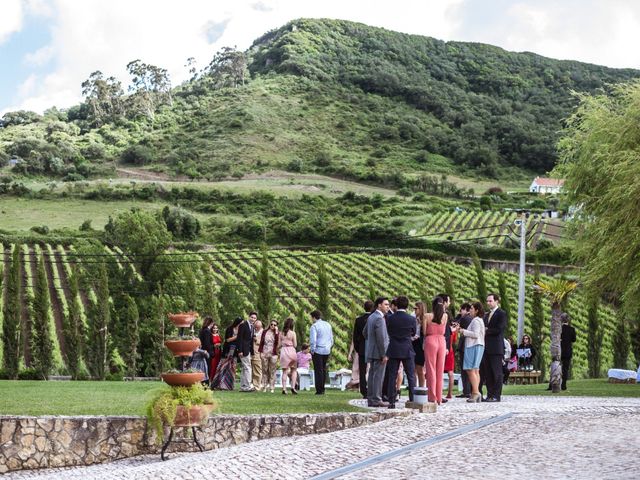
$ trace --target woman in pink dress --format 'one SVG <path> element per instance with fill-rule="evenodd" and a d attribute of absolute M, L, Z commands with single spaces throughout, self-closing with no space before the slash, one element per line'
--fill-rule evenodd
<path fill-rule="evenodd" d="M 435 402 L 439 405 L 443 403 L 442 393 L 443 389 L 443 377 L 446 352 L 445 338 L 444 336 L 448 318 L 446 310 L 450 301 L 448 295 L 438 295 L 432 302 L 432 313 L 428 313 L 424 316 L 423 329 L 425 337 L 424 349 L 425 355 L 425 369 L 428 392 L 428 402 Z"/>
<path fill-rule="evenodd" d="M 280 339 L 281 346 L 280 363 L 283 372 L 282 375 L 282 393 L 286 395 L 286 379 L 290 378 L 291 394 L 297 394 L 297 390 L 295 389 L 297 373 L 297 354 L 296 350 L 297 344 L 296 334 L 293 328 L 294 322 L 292 318 L 287 318 L 285 321 L 283 330 Z"/>

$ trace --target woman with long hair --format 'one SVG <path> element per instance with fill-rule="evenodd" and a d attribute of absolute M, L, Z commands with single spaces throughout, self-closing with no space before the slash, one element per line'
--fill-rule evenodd
<path fill-rule="evenodd" d="M 227 356 L 231 348 L 234 347 L 234 356 L 237 349 L 237 343 L 239 326 L 243 320 L 241 317 L 237 317 L 230 326 L 226 328 L 225 333 L 224 346 L 223 344 L 222 356 L 225 357 Z"/>
<path fill-rule="evenodd" d="M 225 330 L 225 340 L 222 354 L 223 358 L 219 364 L 213 380 L 211 383 L 211 389 L 233 390 L 234 386 L 236 370 L 236 357 L 238 329 L 243 320 L 241 317 L 237 317 L 232 324 Z"/>
<path fill-rule="evenodd" d="M 425 314 L 422 329 L 425 336 L 424 348 L 425 356 L 426 379 L 428 391 L 428 402 L 447 403 L 447 400 L 442 398 L 444 365 L 445 359 L 446 348 L 444 335 L 448 319 L 446 311 L 448 307 L 449 301 L 444 299 L 443 296 L 436 296 L 432 303 L 432 313 Z"/>
<path fill-rule="evenodd" d="M 274 394 L 275 377 L 278 355 L 277 357 L 280 336 L 278 330 L 278 325 L 275 320 L 271 320 L 268 328 L 263 329 L 258 351 L 262 362 L 262 389 L 265 393 L 270 387 L 270 392 Z"/>
<path fill-rule="evenodd" d="M 222 356 L 222 338 L 219 332 L 219 326 L 214 322 L 211 326 L 211 336 L 213 347 L 213 354 L 211 358 L 210 368 L 209 370 L 210 382 L 212 382 L 216 372 Z"/>
<path fill-rule="evenodd" d="M 485 327 L 483 319 L 484 314 L 483 305 L 479 302 L 474 302 L 471 306 L 471 316 L 473 317 L 467 329 L 458 328 L 459 333 L 465 337 L 465 345 L 463 365 L 462 367 L 467 373 L 471 387 L 471 397 L 466 401 L 470 403 L 477 403 L 481 401 L 481 395 L 479 391 L 479 384 L 480 380 L 479 369 L 484 351 L 484 345 Z"/>
<path fill-rule="evenodd" d="M 446 398 L 448 399 L 452 399 L 453 388 L 455 380 L 454 381 L 455 358 L 455 350 L 457 342 L 457 330 L 455 327 L 455 322 L 450 318 L 447 325 L 447 329 L 450 331 L 449 342 L 447 346 L 446 344 L 447 350 L 445 360 L 444 370 L 448 375 L 448 392 Z"/>
<path fill-rule="evenodd" d="M 213 354 L 213 345 L 211 337 L 211 326 L 213 323 L 212 317 L 208 316 L 204 318 L 202 327 L 199 332 L 200 347 L 194 351 L 192 355 L 190 367 L 194 369 L 197 369 L 203 372 L 203 376 L 202 383 L 209 386 L 209 367 L 210 359 Z"/>
<path fill-rule="evenodd" d="M 415 302 L 414 310 L 417 324 L 416 333 L 416 338 L 412 342 L 415 354 L 415 362 L 416 384 L 419 387 L 426 387 L 426 382 L 424 367 L 425 363 L 424 340 L 424 336 L 422 326 L 425 321 L 425 316 L 427 312 L 425 303 L 421 301 Z"/>
<path fill-rule="evenodd" d="M 294 320 L 291 318 L 287 318 L 284 323 L 283 331 L 282 331 L 280 339 L 281 343 L 280 364 L 282 369 L 282 393 L 286 395 L 286 379 L 290 378 L 291 394 L 297 394 L 296 388 L 295 390 L 297 373 L 297 351 L 296 353 L 297 341 L 296 334 L 294 330 Z"/>

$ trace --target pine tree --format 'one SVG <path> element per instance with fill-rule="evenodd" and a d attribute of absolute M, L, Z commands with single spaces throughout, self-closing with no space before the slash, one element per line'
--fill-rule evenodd
<path fill-rule="evenodd" d="M 330 306 L 330 294 L 329 279 L 326 270 L 326 266 L 324 260 L 320 259 L 318 265 L 318 302 L 317 307 L 320 311 L 322 313 L 323 319 L 328 321 L 331 317 Z"/>
<path fill-rule="evenodd" d="M 597 296 L 593 296 L 588 303 L 587 319 L 588 321 L 588 345 L 587 349 L 588 371 L 589 378 L 599 378 L 601 369 L 601 351 L 603 339 L 603 331 L 599 323 L 598 310 L 599 304 L 599 300 Z"/>
<path fill-rule="evenodd" d="M 634 319 L 634 323 L 631 332 L 631 344 L 632 352 L 634 356 L 636 364 L 640 364 L 640 320 L 636 316 Z"/>
<path fill-rule="evenodd" d="M 53 368 L 53 345 L 51 327 L 51 305 L 49 295 L 48 286 L 44 262 L 44 257 L 41 256 L 38 262 L 35 283 L 33 306 L 34 318 L 33 327 L 33 334 L 31 340 L 31 348 L 32 364 L 37 373 L 38 377 L 47 380 L 49 375 Z"/>
<path fill-rule="evenodd" d="M 614 368 L 625 369 L 627 368 L 627 363 L 630 350 L 629 334 L 625 315 L 619 312 L 616 320 L 616 324 L 612 341 L 613 357 L 613 364 Z"/>
<path fill-rule="evenodd" d="M 129 295 L 125 295 L 125 305 L 123 319 L 124 328 L 126 333 L 124 337 L 122 356 L 125 362 L 127 371 L 126 372 L 127 376 L 131 377 L 135 377 L 137 372 L 137 363 L 139 356 L 138 352 L 139 334 L 138 328 L 139 320 L 139 312 L 135 301 Z"/>
<path fill-rule="evenodd" d="M 159 293 L 151 298 L 148 316 L 141 323 L 141 329 L 143 329 L 143 335 L 149 347 L 149 352 L 144 351 L 142 352 L 148 359 L 144 373 L 149 376 L 159 376 L 165 369 L 171 359 L 168 356 L 168 352 L 164 345 L 165 332 L 167 316 L 167 307 L 168 303 L 166 297 L 162 292 L 162 288 L 158 288 Z"/>
<path fill-rule="evenodd" d="M 222 332 L 231 324 L 236 317 L 242 317 L 244 314 L 244 298 L 243 289 L 239 286 L 225 281 L 221 286 L 218 294 L 219 306 L 220 330 Z"/>
<path fill-rule="evenodd" d="M 200 308 L 200 312 L 203 317 L 210 316 L 218 323 L 217 300 L 215 290 L 215 282 L 209 265 L 205 265 L 203 268 L 204 285 L 201 305 Z"/>
<path fill-rule="evenodd" d="M 452 278 L 449 271 L 446 268 L 443 273 L 445 293 L 449 295 L 451 301 L 449 309 L 449 314 L 451 318 L 455 318 L 457 312 L 456 303 L 456 295 L 454 286 Z M 431 307 L 431 299 L 424 299 L 428 309 L 432 308 Z"/>
<path fill-rule="evenodd" d="M 506 332 L 506 337 L 513 337 L 513 326 L 511 321 L 512 317 L 511 312 L 511 306 L 508 294 L 506 281 L 504 273 L 502 271 L 498 271 L 498 287 L 500 299 L 501 299 L 500 304 L 501 308 L 505 311 L 507 319 Z"/>
<path fill-rule="evenodd" d="M 297 341 L 299 348 L 303 343 L 307 343 L 308 331 L 308 323 L 309 311 L 308 313 L 302 305 L 297 310 L 294 325 L 294 329 L 296 333 Z"/>
<path fill-rule="evenodd" d="M 191 264 L 187 264 L 183 271 L 182 279 L 183 283 L 182 295 L 181 295 L 185 302 L 187 311 L 195 311 L 198 301 L 198 287 L 195 273 Z"/>
<path fill-rule="evenodd" d="M 256 309 L 258 314 L 258 318 L 265 324 L 270 321 L 272 314 L 272 309 L 275 297 L 270 283 L 269 266 L 268 252 L 266 246 L 262 246 L 262 257 L 258 272 L 256 298 Z"/>
<path fill-rule="evenodd" d="M 479 301 L 484 304 L 488 295 L 488 292 L 485 278 L 484 273 L 480 259 L 478 255 L 475 252 L 472 258 L 474 267 L 477 277 L 477 282 L 476 284 L 478 296 Z"/>
<path fill-rule="evenodd" d="M 6 308 L 4 313 L 3 328 L 3 358 L 4 368 L 8 378 L 13 379 L 17 378 L 19 366 L 19 361 L 21 353 L 20 347 L 21 337 L 21 306 L 22 284 L 22 276 L 20 256 L 20 245 L 16 244 L 14 248 L 8 274 L 6 290 Z"/>
<path fill-rule="evenodd" d="M 109 341 L 110 333 L 108 327 L 110 323 L 110 303 L 107 270 L 105 265 L 101 263 L 98 269 L 99 273 L 97 281 L 95 285 L 96 298 L 92 299 L 88 314 L 88 327 L 86 343 L 87 347 L 85 354 L 87 366 L 92 376 L 97 379 L 101 380 L 105 380 L 109 350 Z"/>
<path fill-rule="evenodd" d="M 84 340 L 84 327 L 81 315 L 81 301 L 79 293 L 78 280 L 78 273 L 75 264 L 72 264 L 72 273 L 68 279 L 69 289 L 69 295 L 68 314 L 65 319 L 63 329 L 65 337 L 66 353 L 66 364 L 73 380 L 80 378 L 80 362 L 82 355 Z"/>
<path fill-rule="evenodd" d="M 545 378 L 546 367 L 546 363 L 543 359 L 543 328 L 545 320 L 545 309 L 543 303 L 543 294 L 536 289 L 534 289 L 532 296 L 532 310 L 531 333 L 530 337 L 533 345 L 536 348 L 538 353 L 535 357 L 533 361 L 535 369 L 542 371 L 542 378 Z M 540 279 L 539 267 L 536 263 L 534 274 L 534 284 L 537 284 Z"/>

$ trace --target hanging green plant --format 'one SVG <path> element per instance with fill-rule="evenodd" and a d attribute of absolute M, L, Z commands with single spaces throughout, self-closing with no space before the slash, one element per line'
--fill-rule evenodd
<path fill-rule="evenodd" d="M 215 405 L 212 391 L 200 384 L 196 384 L 188 387 L 169 387 L 167 386 L 156 389 L 151 392 L 151 397 L 146 407 L 146 414 L 150 427 L 154 429 L 156 433 L 157 443 L 160 444 L 164 441 L 164 426 L 176 427 L 176 418 L 180 406 L 182 411 L 186 417 L 185 423 L 190 424 L 196 422 L 205 423 L 209 412 Z M 207 414 L 201 415 L 197 418 L 193 417 L 193 407 L 201 407 Z"/>

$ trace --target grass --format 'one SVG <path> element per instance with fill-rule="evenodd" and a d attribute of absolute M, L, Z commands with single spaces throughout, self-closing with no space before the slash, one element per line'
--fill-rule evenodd
<path fill-rule="evenodd" d="M 67 199 L 63 200 L 58 199 L 52 200 L 6 197 L 2 199 L 0 210 L 0 229 L 12 231 L 25 231 L 34 226 L 47 225 L 50 229 L 67 228 L 77 228 L 87 219 L 92 220 L 92 227 L 96 229 L 102 229 L 107 222 L 110 215 L 115 216 L 119 213 L 135 207 L 140 209 L 153 211 L 162 209 L 166 204 L 161 202 L 111 201 L 102 201 Z"/>
<path fill-rule="evenodd" d="M 150 391 L 161 386 L 161 382 L 130 382 L 52 381 L 14 381 L 2 380 L 0 384 L 0 414 L 41 416 L 46 415 L 144 415 L 146 402 L 150 396 Z M 288 395 L 284 397 L 277 388 L 275 393 L 250 393 L 215 391 L 214 397 L 218 403 L 216 412 L 223 414 L 319 413 L 330 412 L 363 411 L 348 404 L 350 399 L 359 398 L 358 392 L 328 390 L 324 396 L 315 396 L 314 391 L 300 392 L 298 396 Z M 570 380 L 568 390 L 557 394 L 546 391 L 547 384 L 533 385 L 506 385 L 503 391 L 504 395 L 560 396 L 627 397 L 640 398 L 640 384 L 609 384 L 606 379 Z"/>
<path fill-rule="evenodd" d="M 46 415 L 144 415 L 146 404 L 152 390 L 161 386 L 160 382 L 150 381 L 140 382 L 40 381 L 5 381 L 0 381 L 0 414 L 41 416 Z M 216 413 L 231 414 L 307 413 L 361 411 L 363 410 L 349 405 L 348 400 L 359 397 L 358 392 L 343 392 L 328 389 L 325 396 L 316 396 L 313 391 L 301 392 L 296 396 L 291 395 L 283 396 L 277 388 L 274 394 L 266 393 L 214 392 L 214 397 L 218 403 Z"/>
<path fill-rule="evenodd" d="M 125 187 L 129 188 L 135 185 L 156 184 L 161 185 L 169 189 L 173 187 L 187 187 L 205 191 L 217 190 L 232 191 L 239 193 L 250 193 L 256 191 L 267 191 L 279 196 L 298 198 L 305 194 L 316 195 L 320 194 L 331 197 L 337 197 L 349 191 L 362 195 L 371 196 L 377 193 L 386 197 L 395 195 L 395 191 L 391 189 L 364 184 L 317 174 L 288 172 L 277 170 L 272 170 L 261 174 L 250 174 L 238 180 L 206 181 L 202 180 L 189 181 L 185 180 L 160 179 L 148 179 L 118 178 L 90 180 L 82 182 L 91 186 L 102 185 L 106 187 Z M 50 182 L 45 180 L 33 180 L 24 178 L 20 180 L 30 189 L 36 191 L 43 189 L 49 189 Z M 68 188 L 68 184 L 60 182 L 51 191 L 59 193 L 64 191 Z M 127 167 L 127 171 L 142 172 L 148 172 L 148 170 L 134 167 Z"/>
<path fill-rule="evenodd" d="M 533 385 L 511 385 L 503 387 L 503 394 L 508 395 L 556 396 L 566 397 L 571 396 L 610 397 L 633 397 L 640 398 L 640 384 L 616 384 L 608 383 L 607 379 L 582 379 L 568 381 L 567 390 L 556 394 L 546 390 L 548 383 Z"/>

